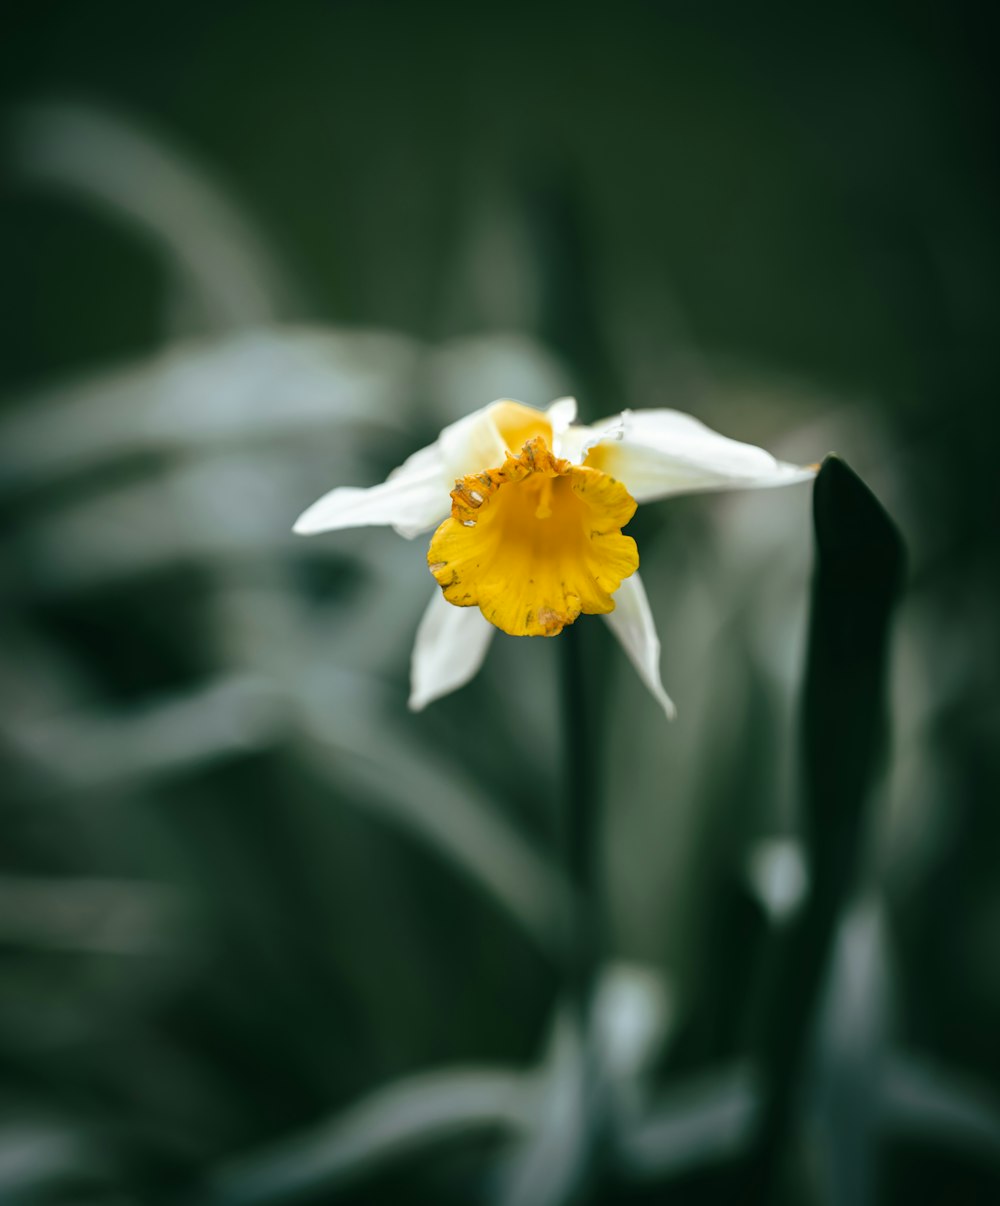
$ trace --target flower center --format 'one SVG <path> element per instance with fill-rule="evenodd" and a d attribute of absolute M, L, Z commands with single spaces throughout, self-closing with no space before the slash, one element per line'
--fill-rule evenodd
<path fill-rule="evenodd" d="M 526 440 L 519 455 L 508 454 L 502 466 L 462 478 L 452 493 L 452 515 L 435 531 L 428 553 L 428 564 L 449 602 L 459 606 L 479 606 L 487 620 L 511 635 L 555 635 L 582 614 L 608 613 L 614 609 L 613 593 L 639 566 L 635 542 L 619 530 L 632 518 L 637 505 L 622 484 L 604 472 L 554 457 L 541 435 Z"/>

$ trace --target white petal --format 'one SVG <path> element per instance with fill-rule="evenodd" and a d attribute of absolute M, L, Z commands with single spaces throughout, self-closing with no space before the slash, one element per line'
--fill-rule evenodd
<path fill-rule="evenodd" d="M 438 444 L 449 478 L 453 481 L 470 473 L 477 472 L 503 464 L 506 450 L 504 442 L 493 420 L 492 412 L 503 400 L 498 400 L 456 421 L 443 429 L 439 437 Z"/>
<path fill-rule="evenodd" d="M 445 427 L 434 444 L 416 451 L 381 484 L 368 488 L 338 487 L 321 498 L 299 517 L 293 531 L 304 534 L 377 524 L 390 524 L 403 536 L 411 538 L 436 527 L 451 511 L 450 493 L 458 477 L 502 465 L 508 448 L 494 420 L 495 408 L 510 400 L 500 399 Z M 576 399 L 562 398 L 555 401 L 544 414 L 552 426 L 554 441 L 569 428 L 576 413 Z"/>
<path fill-rule="evenodd" d="M 555 451 L 557 455 L 576 464 L 583 464 L 591 448 L 600 443 L 608 443 L 619 440 L 623 427 L 622 416 L 617 416 L 595 425 L 580 425 L 570 426 L 562 432 L 556 443 Z"/>
<path fill-rule="evenodd" d="M 304 535 L 359 526 L 393 525 L 400 534 L 410 538 L 437 526 L 449 514 L 451 482 L 448 477 L 436 444 L 419 450 L 391 473 L 385 482 L 368 488 L 338 487 L 324 495 L 301 515 L 294 525 L 294 532 Z"/>
<path fill-rule="evenodd" d="M 409 703 L 411 710 L 420 711 L 431 702 L 459 688 L 472 679 L 481 667 L 496 629 L 484 617 L 478 607 L 457 607 L 449 603 L 438 589 L 434 593 L 418 627 L 411 662 L 411 692 Z"/>
<path fill-rule="evenodd" d="M 615 610 L 603 616 L 644 683 L 665 712 L 667 719 L 674 719 L 677 709 L 663 688 L 660 674 L 660 644 L 646 593 L 639 574 L 635 574 L 624 580 L 614 596 Z"/>
<path fill-rule="evenodd" d="M 561 444 L 563 436 L 574 422 L 577 416 L 577 402 L 575 398 L 567 396 L 559 398 L 549 405 L 545 413 L 551 425 L 553 436 L 552 444 L 555 455 L 560 456 L 564 455 L 561 451 Z"/>
<path fill-rule="evenodd" d="M 451 480 L 502 465 L 509 449 L 494 420 L 496 408 L 512 402 L 519 406 L 526 406 L 512 399 L 499 399 L 442 429 L 438 443 L 444 465 Z M 545 412 L 538 412 L 536 407 L 526 408 L 543 414 L 551 425 L 555 442 L 570 425 L 576 413 L 576 400 L 571 398 L 557 399 Z"/>
<path fill-rule="evenodd" d="M 781 463 L 763 449 L 721 436 L 691 416 L 672 410 L 623 411 L 617 429 L 600 440 L 601 456 L 600 467 L 620 480 L 639 503 L 683 493 L 732 488 L 769 487 L 790 484 L 810 479 L 815 475 L 815 468 Z"/>

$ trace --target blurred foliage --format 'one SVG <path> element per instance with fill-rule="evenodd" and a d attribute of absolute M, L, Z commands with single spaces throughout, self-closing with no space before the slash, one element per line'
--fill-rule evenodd
<path fill-rule="evenodd" d="M 174 4 L 162 10 L 102 1 L 20 6 L 1 44 L 0 403 L 2 864 L 0 868 L 0 1201 L 18 1203 L 484 1202 L 496 1206 L 659 1201 L 994 1202 L 1000 1188 L 1000 879 L 997 646 L 995 286 L 1000 257 L 995 15 L 982 5 L 761 10 L 733 5 L 507 6 L 502 15 L 445 3 Z M 815 554 L 805 490 L 672 500 L 634 522 L 678 720 L 669 727 L 597 624 L 581 630 L 601 706 L 589 712 L 600 943 L 591 1010 L 581 1018 L 564 996 L 566 783 L 556 643 L 499 639 L 479 679 L 418 717 L 405 712 L 409 646 L 429 592 L 421 547 L 373 530 L 299 541 L 288 530 L 297 513 L 330 485 L 372 483 L 454 417 L 503 394 L 538 405 L 575 390 L 587 419 L 629 406 L 674 406 L 795 461 L 838 451 L 817 482 Z M 900 544 L 910 565 L 890 633 Z"/>

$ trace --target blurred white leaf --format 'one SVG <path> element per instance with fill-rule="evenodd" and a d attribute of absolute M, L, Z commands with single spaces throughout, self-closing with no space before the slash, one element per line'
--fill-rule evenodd
<path fill-rule="evenodd" d="M 938 1143 L 981 1154 L 995 1163 L 1000 1163 L 1000 1103 L 995 1095 L 962 1074 L 932 1061 L 911 1055 L 896 1055 L 887 1060 L 881 1098 L 883 1126 L 891 1134 Z"/>
<path fill-rule="evenodd" d="M 135 122 L 118 114 L 81 104 L 49 102 L 21 108 L 9 116 L 12 178 L 24 184 L 55 189 L 98 206 L 133 226 L 156 243 L 177 276 L 183 280 L 208 329 L 254 325 L 271 320 L 287 309 L 289 288 L 263 242 L 242 213 L 200 167 Z"/>
<path fill-rule="evenodd" d="M 662 1095 L 647 1115 L 621 1141 L 621 1155 L 634 1178 L 644 1180 L 681 1174 L 701 1166 L 729 1160 L 741 1154 L 752 1140 L 760 1109 L 760 1094 L 749 1066 L 739 1065 L 725 1071 L 705 1074 L 676 1085 Z"/>
<path fill-rule="evenodd" d="M 422 1073 L 378 1090 L 328 1122 L 261 1151 L 228 1160 L 209 1177 L 206 1200 L 218 1206 L 262 1206 L 332 1190 L 408 1152 L 481 1130 L 522 1131 L 536 1124 L 538 1113 L 537 1088 L 531 1075 L 505 1069 L 465 1067 Z"/>
<path fill-rule="evenodd" d="M 21 546 L 30 552 L 33 590 L 43 593 L 70 591 L 126 580 L 182 564 L 215 564 L 248 557 L 261 561 L 294 555 L 318 561 L 339 550 L 330 542 L 306 544 L 292 537 L 289 521 L 304 498 L 303 486 L 317 470 L 316 457 L 277 450 L 187 457 L 169 467 L 151 470 L 140 482 L 108 488 L 24 523 L 19 534 Z"/>
<path fill-rule="evenodd" d="M 0 940 L 18 945 L 119 955 L 147 955 L 165 950 L 178 918 L 178 899 L 171 889 L 145 881 L 68 877 L 58 878 L 0 875 Z"/>
<path fill-rule="evenodd" d="M 537 1124 L 525 1137 L 516 1139 L 510 1153 L 501 1163 L 494 1200 L 498 1206 L 557 1206 L 570 1200 L 583 1172 L 589 1143 L 588 1116 L 593 1106 L 588 1079 L 587 1037 L 581 1034 L 576 1017 L 564 1002 L 555 1011 L 552 1033 L 539 1075 L 539 1098 Z"/>
<path fill-rule="evenodd" d="M 662 972 L 650 965 L 614 961 L 603 967 L 596 985 L 593 1006 L 593 1023 L 602 1065 L 611 1076 L 622 1081 L 631 1081 L 647 1072 L 662 1048 L 674 1022 L 674 1002 L 670 984 Z"/>
<path fill-rule="evenodd" d="M 6 489 L 98 467 L 136 453 L 194 451 L 210 446 L 289 438 L 303 440 L 325 434 L 330 441 L 344 439 L 346 428 L 365 423 L 397 429 L 409 408 L 419 357 L 419 346 L 405 337 L 377 332 L 344 333 L 316 328 L 273 327 L 179 345 L 146 361 L 38 391 L 17 401 L 0 419 L 0 485 Z"/>
<path fill-rule="evenodd" d="M 307 732 L 317 741 L 310 758 L 318 771 L 354 792 L 343 794 L 360 806 L 374 807 L 422 839 L 494 899 L 522 925 L 528 935 L 550 954 L 561 950 L 570 900 L 569 890 L 561 873 L 503 817 L 491 796 L 457 766 L 413 736 L 404 711 L 396 721 L 392 709 L 371 680 L 327 667 L 316 678 L 320 689 L 306 715 Z"/>
<path fill-rule="evenodd" d="M 23 1121 L 0 1129 L 0 1195 L 7 1206 L 34 1206 L 39 1202 L 56 1200 L 52 1195 L 59 1182 L 72 1183 L 95 1171 L 100 1165 L 94 1153 L 87 1148 L 80 1133 L 69 1126 Z"/>
<path fill-rule="evenodd" d="M 558 1206 L 573 1199 L 574 1189 L 585 1176 L 596 1131 L 614 1137 L 623 1131 L 630 1133 L 643 1108 L 645 1079 L 672 1022 L 669 988 L 662 974 L 648 966 L 611 962 L 598 971 L 586 1034 L 581 1034 L 575 1013 L 563 1002 L 556 1008 L 552 1032 L 540 1072 L 541 1107 L 539 1125 L 532 1134 L 516 1141 L 501 1163 L 496 1198 L 497 1206 Z"/>
<path fill-rule="evenodd" d="M 219 590 L 217 602 L 221 647 L 232 671 L 260 675 L 293 704 L 293 732 L 301 740 L 296 752 L 337 791 L 337 801 L 372 808 L 421 839 L 503 907 L 548 954 L 561 948 L 571 896 L 563 875 L 506 819 L 493 792 L 466 774 L 446 752 L 425 741 L 414 731 L 402 683 L 395 689 L 379 683 L 373 672 L 380 645 L 382 662 L 393 655 L 393 639 L 409 647 L 426 595 L 372 586 L 370 599 L 351 609 L 353 620 L 327 627 L 276 576 L 268 588 L 249 589 L 231 581 Z M 400 596 L 411 606 L 412 623 L 401 630 L 389 620 L 397 615 Z M 358 670 L 349 670 L 351 645 L 367 651 Z"/>
<path fill-rule="evenodd" d="M 228 755 L 247 753 L 277 738 L 286 728 L 287 705 L 266 682 L 246 676 L 218 680 L 192 692 L 134 708 L 119 716 L 93 708 L 84 711 L 27 718 L 10 715 L 0 724 L 0 731 L 13 750 L 36 764 L 49 781 L 64 791 L 109 791 L 210 763 Z"/>
<path fill-rule="evenodd" d="M 878 900 L 865 899 L 849 910 L 840 921 L 818 1025 L 816 1064 L 811 1083 L 814 1115 L 810 1135 L 820 1156 L 817 1165 L 824 1181 L 825 1199 L 833 1206 L 865 1206 L 875 1200 L 879 1099 L 889 1038 L 891 996 L 885 923 Z"/>
<path fill-rule="evenodd" d="M 746 855 L 745 870 L 750 888 L 772 922 L 780 925 L 791 919 L 799 910 L 808 892 L 809 874 L 801 843 L 791 837 L 758 838 L 750 847 Z"/>

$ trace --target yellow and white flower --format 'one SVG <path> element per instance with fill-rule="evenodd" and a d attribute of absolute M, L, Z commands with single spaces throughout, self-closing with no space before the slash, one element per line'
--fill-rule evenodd
<path fill-rule="evenodd" d="M 576 400 L 562 397 L 543 412 L 511 400 L 499 400 L 443 429 L 435 443 L 414 453 L 382 483 L 368 488 L 337 487 L 302 513 L 293 530 L 303 535 L 365 525 L 390 525 L 408 539 L 433 530 L 426 560 L 438 586 L 418 628 L 412 661 L 410 706 L 416 710 L 467 683 L 480 668 L 496 629 L 518 636 L 555 636 L 582 613 L 603 615 L 648 689 L 671 717 L 675 710 L 662 685 L 659 668 L 660 647 L 647 597 L 637 571 L 639 560 L 635 542 L 622 532 L 640 503 L 694 491 L 785 485 L 811 478 L 815 470 L 782 463 L 762 449 L 723 437 L 690 416 L 671 410 L 630 411 L 592 426 L 575 425 Z"/>

